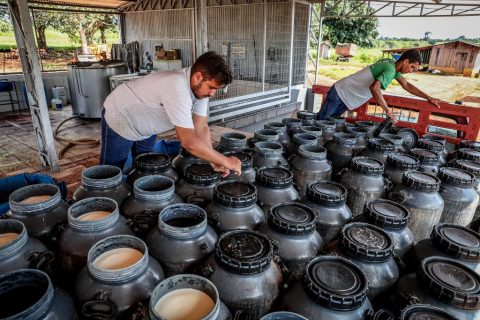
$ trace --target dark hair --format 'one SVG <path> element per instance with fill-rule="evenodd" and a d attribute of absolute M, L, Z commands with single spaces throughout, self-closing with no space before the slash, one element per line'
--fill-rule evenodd
<path fill-rule="evenodd" d="M 417 62 L 420 64 L 422 64 L 422 57 L 420 51 L 416 49 L 409 49 L 402 53 L 402 54 L 398 60 L 399 62 L 408 59 L 409 63 L 413 63 Z"/>
<path fill-rule="evenodd" d="M 224 58 L 213 51 L 209 51 L 201 55 L 194 63 L 191 70 L 192 75 L 197 72 L 201 72 L 205 80 L 209 80 L 213 79 L 220 85 L 227 85 L 231 83 L 233 79 L 232 73 Z"/>

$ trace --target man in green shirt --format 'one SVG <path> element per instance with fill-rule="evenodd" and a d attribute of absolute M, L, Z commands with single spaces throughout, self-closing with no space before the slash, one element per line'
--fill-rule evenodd
<path fill-rule="evenodd" d="M 390 59 L 383 59 L 351 75 L 336 82 L 330 89 L 318 115 L 318 119 L 322 120 L 331 117 L 339 116 L 347 110 L 354 110 L 361 106 L 373 97 L 380 107 L 384 109 L 387 116 L 391 118 L 394 122 L 397 122 L 396 116 L 388 106 L 382 94 L 382 90 L 386 89 L 392 80 L 396 79 L 405 90 L 412 94 L 425 99 L 439 108 L 439 100 L 432 97 L 425 93 L 403 78 L 402 74 L 419 71 L 418 70 L 422 63 L 422 59 L 419 51 L 415 49 L 411 49 L 404 52 L 396 62 Z"/>

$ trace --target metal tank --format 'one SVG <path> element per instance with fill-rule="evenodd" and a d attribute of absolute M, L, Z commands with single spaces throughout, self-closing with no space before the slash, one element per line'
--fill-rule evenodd
<path fill-rule="evenodd" d="M 86 62 L 67 65 L 67 75 L 71 100 L 73 114 L 77 115 L 82 118 L 101 118 L 103 104 L 110 91 L 110 85 L 109 78 L 116 75 L 128 73 L 127 65 L 120 61 L 109 61 L 107 62 Z"/>

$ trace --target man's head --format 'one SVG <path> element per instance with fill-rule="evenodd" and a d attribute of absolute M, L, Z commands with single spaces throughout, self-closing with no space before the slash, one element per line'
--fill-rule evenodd
<path fill-rule="evenodd" d="M 398 66 L 397 71 L 398 71 L 403 74 L 407 73 L 416 72 L 420 67 L 422 63 L 422 58 L 419 50 L 415 49 L 410 49 L 403 52 L 403 53 L 397 61 L 396 64 Z"/>
<path fill-rule="evenodd" d="M 195 96 L 195 97 L 200 99 L 209 97 L 214 95 L 218 89 L 231 83 L 233 79 L 232 73 L 225 60 L 219 55 L 212 51 L 203 54 L 196 60 L 191 69 L 191 74 L 190 83 L 191 89 Z"/>

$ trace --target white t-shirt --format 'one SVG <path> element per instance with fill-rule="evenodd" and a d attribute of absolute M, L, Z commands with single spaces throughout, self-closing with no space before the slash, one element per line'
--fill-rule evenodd
<path fill-rule="evenodd" d="M 194 128 L 192 114 L 194 113 L 200 116 L 208 116 L 208 98 L 196 99 L 190 87 L 190 79 L 191 67 L 173 71 L 155 72 L 138 79 L 126 82 L 116 88 L 106 99 L 104 103 L 105 113 L 105 120 L 109 127 L 125 139 L 132 141 L 143 140 L 155 134 L 163 133 L 172 129 L 176 126 L 186 128 Z"/>

